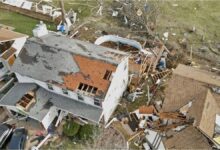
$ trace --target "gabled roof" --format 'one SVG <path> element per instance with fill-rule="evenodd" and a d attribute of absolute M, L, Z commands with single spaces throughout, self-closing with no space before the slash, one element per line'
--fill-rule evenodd
<path fill-rule="evenodd" d="M 0 26 L 0 42 L 5 42 L 14 40 L 18 38 L 27 37 L 25 38 L 29 37 L 27 35 L 16 32 L 9 30 L 8 30 L 4 28 L 1 28 Z"/>
<path fill-rule="evenodd" d="M 209 72 L 180 64 L 173 72 L 171 79 L 169 79 L 168 84 L 165 90 L 165 99 L 162 108 L 164 112 L 168 112 L 175 111 L 179 109 L 190 102 L 190 101 L 201 100 L 201 96 L 203 95 L 204 100 L 206 95 L 202 94 L 206 92 L 209 85 L 220 86 L 220 83 L 219 76 L 210 72 Z"/>
<path fill-rule="evenodd" d="M 73 39 L 68 38 L 54 33 L 50 33 L 40 38 L 32 38 L 27 41 L 12 67 L 12 71 L 20 74 L 26 76 L 45 82 L 49 82 L 57 85 L 63 88 L 66 88 L 73 91 L 77 89 L 80 83 L 92 86 L 98 89 L 97 96 L 104 97 L 110 84 L 110 80 L 103 80 L 104 76 L 107 70 L 111 72 L 115 72 L 117 66 L 122 60 L 128 56 L 126 53 L 85 42 Z"/>
<path fill-rule="evenodd" d="M 216 114 L 220 114 L 220 108 L 210 90 L 206 90 L 208 91 L 204 93 L 205 97 L 205 98 L 196 101 L 192 103 L 192 106 L 189 111 L 188 115 L 194 118 L 195 119 L 195 123 L 194 125 L 196 126 L 203 132 L 208 136 L 211 138 L 212 138 L 214 134 L 215 126 Z"/>
<path fill-rule="evenodd" d="M 211 149 L 211 146 L 210 146 L 208 141 L 197 129 L 192 126 L 190 126 L 181 131 L 176 133 L 169 138 L 164 142 L 166 149 L 207 149 Z"/>
<path fill-rule="evenodd" d="M 170 80 L 168 81 L 168 85 L 165 91 L 165 99 L 162 108 L 163 112 L 169 112 L 178 111 L 182 107 L 186 105 L 190 102 L 192 102 L 192 104 L 188 111 L 187 115 L 195 119 L 194 125 L 198 127 L 203 133 L 212 138 L 214 133 L 215 123 L 216 114 L 220 114 L 220 96 L 212 93 L 209 87 L 210 85 L 214 86 L 218 86 L 218 77 L 214 74 L 182 65 L 178 66 Z M 215 76 L 215 79 L 211 78 Z"/>
<path fill-rule="evenodd" d="M 205 93 L 207 90 L 207 89 L 204 84 L 198 82 L 194 80 L 187 78 L 174 74 L 173 74 L 171 78 L 168 82 L 168 84 L 165 90 L 165 98 L 164 102 L 162 106 L 162 110 L 165 112 L 171 112 L 179 110 L 182 107 L 187 104 L 191 101 L 201 100 L 201 94 Z M 203 96 L 203 99 L 205 99 L 205 96 Z"/>

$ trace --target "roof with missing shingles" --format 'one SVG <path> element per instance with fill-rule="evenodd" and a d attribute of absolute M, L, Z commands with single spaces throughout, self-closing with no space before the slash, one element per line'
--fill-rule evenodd
<path fill-rule="evenodd" d="M 104 96 L 107 91 L 110 84 L 110 81 L 102 79 L 108 69 L 114 73 L 117 67 L 117 66 L 122 60 L 128 56 L 126 53 L 108 48 L 107 48 L 90 43 L 68 38 L 54 33 L 50 33 L 40 38 L 32 38 L 27 41 L 15 62 L 11 70 L 25 76 L 45 82 L 50 82 L 73 91 L 77 89 L 80 83 L 82 83 L 98 88 L 98 93 L 102 93 L 96 96 Z"/>

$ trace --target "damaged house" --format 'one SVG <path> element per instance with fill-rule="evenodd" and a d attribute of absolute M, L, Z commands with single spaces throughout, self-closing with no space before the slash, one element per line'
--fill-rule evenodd
<path fill-rule="evenodd" d="M 12 67 L 11 71 L 15 73 L 18 81 L 9 91 L 8 93 L 1 98 L 0 105 L 5 107 L 10 112 L 13 114 L 18 113 L 40 121 L 46 130 L 55 119 L 57 125 L 66 114 L 70 114 L 82 121 L 96 123 L 102 122 L 107 123 L 113 112 L 115 110 L 124 91 L 127 87 L 128 79 L 128 56 L 125 52 L 121 52 L 116 50 L 77 40 L 65 37 L 52 32 L 49 33 L 40 37 L 33 37 L 28 39 Z"/>
<path fill-rule="evenodd" d="M 23 34 L 19 33 L 6 29 L 2 27 L 0 27 L 0 80 L 2 80 L 4 76 L 8 73 L 9 73 L 10 69 L 14 62 L 16 57 L 17 57 L 23 46 L 28 36 Z"/>
<path fill-rule="evenodd" d="M 163 112 L 174 112 L 178 111 L 184 115 L 188 118 L 193 118 L 193 126 L 204 135 L 218 147 L 220 143 L 219 142 L 220 134 L 219 130 L 220 124 L 219 120 L 220 110 L 220 95 L 218 91 L 220 86 L 220 79 L 219 75 L 213 73 L 187 66 L 183 65 L 180 65 L 174 70 L 172 78 L 168 81 L 168 85 L 165 91 L 165 98 L 164 103 L 162 108 Z"/>

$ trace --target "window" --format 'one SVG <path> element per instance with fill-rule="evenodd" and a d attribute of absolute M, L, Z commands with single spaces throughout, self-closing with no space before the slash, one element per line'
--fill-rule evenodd
<path fill-rule="evenodd" d="M 82 90 L 83 86 L 83 83 L 80 83 L 78 89 L 81 90 Z"/>
<path fill-rule="evenodd" d="M 108 80 L 110 79 L 112 72 L 113 71 L 107 70 L 106 70 L 105 74 L 103 78 L 103 79 Z"/>
<path fill-rule="evenodd" d="M 78 98 L 78 99 L 83 101 L 84 100 L 83 96 L 78 93 L 77 92 Z"/>
<path fill-rule="evenodd" d="M 1 70 L 4 66 L 2 62 L 0 62 L 0 68 Z"/>
<path fill-rule="evenodd" d="M 88 85 L 87 84 L 84 84 L 83 89 L 81 90 L 86 91 L 88 87 Z"/>
<path fill-rule="evenodd" d="M 67 89 L 62 89 L 63 93 L 67 95 L 68 95 L 68 93 Z"/>
<path fill-rule="evenodd" d="M 93 94 L 97 94 L 96 93 L 98 89 L 95 87 L 94 87 L 92 91 Z"/>
<path fill-rule="evenodd" d="M 80 83 L 78 87 L 78 91 L 79 90 L 89 93 L 96 94 L 96 93 L 98 89 L 99 88 L 95 87 L 82 83 Z"/>
<path fill-rule="evenodd" d="M 53 88 L 52 84 L 47 83 L 49 84 L 47 84 L 48 88 L 48 89 L 53 90 Z"/>
<path fill-rule="evenodd" d="M 100 106 L 100 100 L 95 98 L 94 101 L 94 105 Z"/>
<path fill-rule="evenodd" d="M 93 87 L 91 86 L 89 86 L 87 92 L 91 93 L 90 92 L 92 91 Z"/>

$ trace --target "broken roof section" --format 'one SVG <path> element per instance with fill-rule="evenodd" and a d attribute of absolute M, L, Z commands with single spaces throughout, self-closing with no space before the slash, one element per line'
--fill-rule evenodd
<path fill-rule="evenodd" d="M 0 26 L 0 42 L 5 42 L 14 40 L 18 38 L 27 37 L 25 38 L 29 37 L 27 35 L 16 32 L 9 30 L 8 30 L 4 28 L 1 28 Z"/>
<path fill-rule="evenodd" d="M 214 93 L 210 89 L 213 87 L 220 87 L 219 80 L 219 76 L 215 74 L 205 71 L 190 67 L 189 66 L 179 65 L 175 71 L 173 76 L 168 82 L 168 86 L 165 91 L 165 98 L 162 110 L 165 112 L 183 111 L 189 117 L 194 119 L 194 126 L 199 127 L 197 128 L 209 138 L 212 139 L 215 134 L 215 125 L 216 115 L 220 113 L 220 96 Z"/>
<path fill-rule="evenodd" d="M 171 78 L 168 82 L 168 86 L 165 90 L 165 98 L 162 110 L 163 109 L 164 112 L 170 112 L 175 111 L 179 109 L 190 102 L 190 101 L 194 101 L 198 100 L 205 99 L 206 95 L 203 94 L 208 92 L 207 91 L 208 86 L 220 86 L 220 79 L 217 75 L 210 72 L 205 71 L 201 70 L 191 67 L 183 65 L 180 64 L 173 72 L 173 74 Z"/>
<path fill-rule="evenodd" d="M 0 101 L 0 105 L 3 106 L 16 106 L 16 103 L 27 93 L 31 91 L 35 93 L 35 99 L 37 100 L 35 104 L 31 107 L 29 111 L 26 112 L 29 116 L 38 120 L 42 120 L 50 109 L 46 106 L 49 102 L 51 107 L 54 106 L 58 108 L 69 112 L 70 113 L 74 114 L 74 115 L 82 117 L 94 122 L 98 123 L 102 112 L 102 109 L 91 105 L 87 105 L 81 101 L 73 100 L 64 96 L 59 95 L 48 91 L 42 88 L 39 88 L 36 84 L 28 83 L 18 83 L 12 87 L 9 91 Z"/>
<path fill-rule="evenodd" d="M 112 49 L 99 46 L 89 43 L 77 40 L 70 39 L 66 37 L 58 35 L 54 33 L 49 33 L 49 34 L 39 38 L 32 38 L 27 41 L 22 51 L 21 51 L 11 70 L 25 76 L 31 77 L 31 78 L 46 82 L 50 82 L 62 87 L 73 91 L 77 89 L 81 83 L 90 86 L 94 87 L 98 89 L 97 96 L 101 96 L 103 98 L 108 89 L 111 81 L 104 79 L 105 74 L 107 70 L 111 73 L 116 71 L 117 66 L 127 55 L 126 53 L 118 51 Z"/>

